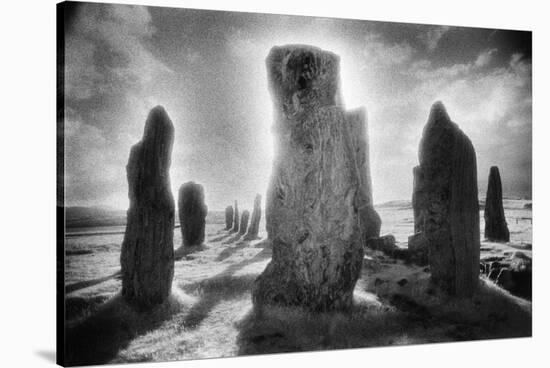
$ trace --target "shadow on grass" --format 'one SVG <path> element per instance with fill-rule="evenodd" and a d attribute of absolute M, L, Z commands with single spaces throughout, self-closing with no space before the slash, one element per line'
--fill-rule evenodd
<path fill-rule="evenodd" d="M 373 294 L 364 293 L 370 297 L 361 296 L 362 292 L 355 292 L 355 306 L 348 313 L 336 312 L 314 313 L 295 307 L 266 306 L 254 309 L 239 323 L 238 352 L 241 355 L 309 351 L 384 346 L 523 337 L 531 337 L 532 325 L 531 308 L 529 303 L 491 285 L 482 282 L 478 294 L 472 298 L 459 300 L 447 297 L 424 295 L 409 296 L 396 294 L 383 301 L 376 300 Z"/>
<path fill-rule="evenodd" d="M 242 235 L 238 233 L 234 233 L 233 236 L 222 242 L 222 244 L 231 244 L 235 242 L 236 242 L 241 239 Z"/>
<path fill-rule="evenodd" d="M 212 239 L 209 239 L 210 242 L 217 242 L 225 239 L 234 234 L 230 232 L 225 234 Z"/>
<path fill-rule="evenodd" d="M 185 246 L 183 245 L 178 248 L 174 251 L 174 261 L 178 261 L 186 257 L 191 254 L 200 252 L 205 250 L 209 248 L 204 244 L 199 244 L 201 245 L 189 246 Z"/>
<path fill-rule="evenodd" d="M 117 272 L 111 275 L 104 277 L 91 280 L 88 280 L 71 284 L 65 286 L 65 292 L 68 293 L 74 292 L 74 291 L 93 286 L 104 282 L 115 278 L 120 278 L 121 276 L 121 271 L 117 271 Z"/>
<path fill-rule="evenodd" d="M 223 261 L 228 258 L 230 257 L 236 252 L 241 249 L 245 248 L 249 246 L 249 243 L 243 241 L 238 243 L 234 246 L 228 247 L 222 250 L 216 258 L 215 260 L 219 262 Z"/>
<path fill-rule="evenodd" d="M 185 293 L 199 295 L 199 301 L 194 304 L 184 318 L 182 323 L 185 328 L 196 329 L 204 319 L 208 317 L 213 308 L 222 301 L 228 300 L 239 297 L 246 293 L 251 291 L 252 286 L 257 276 L 256 274 L 248 274 L 240 276 L 233 276 L 237 271 L 251 264 L 262 261 L 271 256 L 271 249 L 266 248 L 251 258 L 229 266 L 220 273 L 210 278 L 189 284 L 180 284 L 179 286 Z"/>
<path fill-rule="evenodd" d="M 121 295 L 117 295 L 101 306 L 96 313 L 86 319 L 71 324 L 66 327 L 66 364 L 70 366 L 101 364 L 107 363 L 115 357 L 119 351 L 127 346 L 134 338 L 157 328 L 181 309 L 181 302 L 172 294 L 167 301 L 148 312 L 138 312 L 124 301 Z"/>

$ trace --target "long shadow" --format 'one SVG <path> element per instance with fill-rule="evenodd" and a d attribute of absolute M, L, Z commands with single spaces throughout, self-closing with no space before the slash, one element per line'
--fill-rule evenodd
<path fill-rule="evenodd" d="M 242 235 L 238 233 L 235 233 L 233 236 L 222 242 L 222 244 L 230 244 L 235 242 L 241 239 Z"/>
<path fill-rule="evenodd" d="M 127 347 L 132 340 L 140 335 L 157 328 L 180 309 L 178 301 L 172 296 L 164 303 L 147 312 L 139 312 L 127 304 L 119 294 L 101 306 L 97 313 L 84 320 L 66 327 L 66 365 L 73 366 L 103 364 L 107 363 L 113 359 L 121 349 Z"/>
<path fill-rule="evenodd" d="M 189 284 L 180 284 L 179 287 L 187 293 L 197 293 L 201 296 L 199 301 L 194 304 L 182 321 L 183 326 L 188 329 L 196 329 L 201 323 L 210 313 L 215 306 L 224 300 L 236 298 L 250 291 L 257 276 L 251 274 L 239 276 L 234 276 L 234 273 L 250 264 L 262 261 L 271 256 L 271 249 L 265 248 L 253 257 L 228 267 L 220 273 L 210 278 Z"/>
<path fill-rule="evenodd" d="M 65 286 L 65 292 L 68 293 L 74 292 L 74 291 L 93 286 L 104 282 L 114 278 L 120 278 L 121 276 L 121 271 L 117 271 L 117 272 L 111 275 L 104 277 L 91 280 L 89 280 L 73 283 Z"/>
<path fill-rule="evenodd" d="M 231 236 L 232 235 L 233 235 L 232 233 L 228 233 L 223 235 L 222 235 L 215 238 L 208 240 L 211 242 L 217 242 L 225 239 Z"/>
<path fill-rule="evenodd" d="M 249 245 L 248 243 L 243 241 L 238 243 L 234 246 L 229 247 L 222 250 L 216 258 L 215 260 L 219 262 L 220 262 L 230 257 L 239 250 L 248 247 Z"/>

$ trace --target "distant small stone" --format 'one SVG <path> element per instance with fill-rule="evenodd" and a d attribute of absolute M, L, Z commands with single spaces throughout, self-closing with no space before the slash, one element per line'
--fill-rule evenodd
<path fill-rule="evenodd" d="M 188 182 L 180 186 L 179 192 L 178 203 L 179 217 L 181 226 L 182 240 L 184 246 L 193 246 L 202 244 L 205 237 L 205 221 L 208 210 L 206 205 L 204 202 L 204 189 L 202 185 L 192 182 Z"/>
<path fill-rule="evenodd" d="M 231 232 L 237 232 L 239 231 L 240 217 L 237 200 L 234 204 L 233 221 L 233 226 L 231 230 Z"/>
<path fill-rule="evenodd" d="M 251 218 L 249 227 L 246 234 L 245 239 L 252 240 L 258 238 L 259 229 L 259 225 L 261 218 L 262 209 L 261 208 L 261 195 L 257 194 L 254 200 L 254 204 Z"/>
<path fill-rule="evenodd" d="M 241 217 L 239 232 L 239 235 L 244 235 L 246 232 L 248 226 L 249 216 L 249 212 L 248 210 L 244 210 Z"/>
<path fill-rule="evenodd" d="M 225 221 L 226 225 L 225 230 L 229 230 L 232 228 L 233 224 L 233 207 L 231 206 L 227 206 L 225 210 Z"/>

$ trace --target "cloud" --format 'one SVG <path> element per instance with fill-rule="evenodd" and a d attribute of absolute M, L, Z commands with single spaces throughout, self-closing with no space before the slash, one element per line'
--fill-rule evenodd
<path fill-rule="evenodd" d="M 497 48 L 493 48 L 485 51 L 478 55 L 478 56 L 474 64 L 477 67 L 483 67 L 488 65 L 492 60 L 493 55 L 497 52 Z"/>
<path fill-rule="evenodd" d="M 422 43 L 426 46 L 429 51 L 432 51 L 436 49 L 439 42 L 443 35 L 450 30 L 450 26 L 434 26 L 424 33 L 421 33 L 418 37 Z"/>
<path fill-rule="evenodd" d="M 120 93 L 122 86 L 133 86 L 138 87 L 152 81 L 156 74 L 171 71 L 149 51 L 147 45 L 155 31 L 151 21 L 151 17 L 146 7 L 115 5 L 108 5 L 99 6 L 92 4 L 84 4 L 79 9 L 71 32 L 67 35 L 66 44 L 66 59 L 65 63 L 66 79 L 65 93 L 68 98 L 77 100 L 88 99 L 96 95 Z"/>

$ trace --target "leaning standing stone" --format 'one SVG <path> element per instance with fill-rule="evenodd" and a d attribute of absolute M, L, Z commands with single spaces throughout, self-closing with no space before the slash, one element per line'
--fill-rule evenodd
<path fill-rule="evenodd" d="M 233 207 L 231 206 L 227 206 L 225 210 L 225 221 L 226 225 L 225 230 L 229 230 L 232 228 L 233 224 Z"/>
<path fill-rule="evenodd" d="M 422 232 L 428 241 L 430 270 L 433 283 L 449 294 L 460 296 L 470 296 L 477 288 L 479 281 L 480 238 L 476 159 L 475 150 L 470 140 L 449 117 L 442 103 L 437 101 L 432 107 L 428 121 L 424 129 L 419 152 L 420 164 L 415 176 L 415 183 L 421 190 L 421 199 L 416 200 L 416 216 L 420 214 L 421 221 L 418 225 L 418 231 Z"/>
<path fill-rule="evenodd" d="M 257 194 L 254 200 L 254 205 L 252 214 L 249 227 L 248 226 L 248 231 L 244 239 L 250 240 L 258 238 L 259 225 L 261 218 L 261 195 Z"/>
<path fill-rule="evenodd" d="M 329 310 L 349 308 L 352 304 L 353 291 L 361 269 L 363 253 L 358 211 L 360 184 L 356 143 L 352 137 L 348 117 L 339 100 L 339 56 L 311 46 L 285 46 L 272 48 L 266 62 L 271 93 L 275 108 L 274 132 L 277 150 L 266 202 L 266 226 L 273 249 L 272 260 L 255 282 L 253 289 L 253 302 L 256 307 L 272 304 L 301 306 L 314 310 Z"/>
<path fill-rule="evenodd" d="M 240 222 L 239 235 L 243 235 L 246 233 L 249 219 L 249 212 L 248 210 L 244 210 L 242 214 Z"/>
<path fill-rule="evenodd" d="M 183 246 L 193 246 L 202 244 L 205 237 L 205 221 L 208 210 L 206 205 L 204 202 L 204 190 L 202 185 L 191 182 L 187 182 L 180 187 L 179 191 L 178 206 L 182 237 Z"/>
<path fill-rule="evenodd" d="M 142 140 L 132 147 L 126 169 L 129 188 L 130 205 L 127 214 L 127 223 L 120 258 L 122 273 L 122 295 L 129 302 L 142 308 L 149 308 L 164 301 L 170 293 L 174 271 L 174 254 L 173 245 L 174 223 L 174 200 L 171 192 L 169 172 L 174 135 L 174 127 L 164 108 L 157 106 L 150 112 L 146 121 Z"/>
<path fill-rule="evenodd" d="M 491 241 L 509 242 L 510 236 L 505 217 L 502 198 L 502 188 L 500 175 L 498 167 L 494 166 L 490 169 L 484 214 L 485 224 L 485 238 Z"/>

